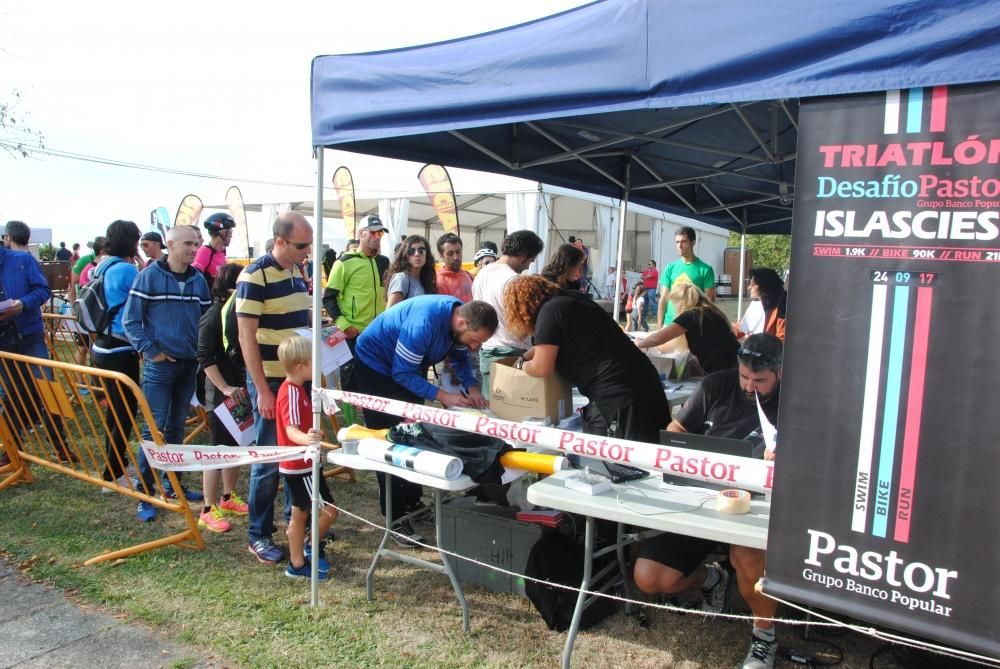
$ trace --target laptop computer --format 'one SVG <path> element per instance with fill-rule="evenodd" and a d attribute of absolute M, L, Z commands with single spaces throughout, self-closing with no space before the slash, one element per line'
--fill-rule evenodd
<path fill-rule="evenodd" d="M 584 457 L 574 454 L 567 454 L 567 459 L 576 468 L 587 468 L 592 472 L 607 477 L 614 483 L 620 483 L 649 477 L 652 473 L 647 470 L 611 461 L 604 461 L 596 458 Z"/>
<path fill-rule="evenodd" d="M 763 458 L 763 445 L 762 440 L 750 439 L 738 439 L 689 433 L 683 433 L 660 430 L 659 440 L 661 445 L 679 447 L 693 450 L 751 458 Z M 716 490 L 722 490 L 728 486 L 662 473 L 663 482 L 681 486 L 691 486 Z"/>

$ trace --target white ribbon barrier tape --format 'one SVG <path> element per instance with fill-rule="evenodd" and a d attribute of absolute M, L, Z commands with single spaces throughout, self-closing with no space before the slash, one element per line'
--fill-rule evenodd
<path fill-rule="evenodd" d="M 329 414 L 336 411 L 335 401 L 339 401 L 403 418 L 486 435 L 561 452 L 612 461 L 645 469 L 740 489 L 764 493 L 770 492 L 773 484 L 773 462 L 592 435 L 548 427 L 522 424 L 469 412 L 459 412 L 357 393 L 326 389 L 313 392 L 321 397 L 324 411 Z"/>
<path fill-rule="evenodd" d="M 141 445 L 151 466 L 162 471 L 200 471 L 264 463 L 270 463 L 298 459 L 310 460 L 314 452 L 310 446 L 281 447 L 273 446 L 251 447 L 209 446 L 173 444 L 159 446 L 149 441 L 142 441 Z"/>

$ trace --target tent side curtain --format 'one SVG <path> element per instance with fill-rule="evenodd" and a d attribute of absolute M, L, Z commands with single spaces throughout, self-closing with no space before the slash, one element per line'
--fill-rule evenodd
<path fill-rule="evenodd" d="M 528 230 L 538 235 L 541 239 L 545 249 L 535 260 L 526 272 L 530 274 L 538 274 L 543 269 L 548 252 L 551 203 L 551 195 L 540 191 L 511 193 L 506 194 L 506 207 L 507 229 L 508 234 L 521 230 Z"/>
<path fill-rule="evenodd" d="M 552 118 L 635 110 L 855 93 L 901 88 L 1000 80 L 1000 0 L 841 0 L 775 0 L 765 3 L 738 3 L 731 0 L 603 0 L 550 17 L 490 33 L 437 44 L 366 54 L 315 57 L 312 66 L 311 110 L 313 146 L 328 146 L 384 138 Z"/>

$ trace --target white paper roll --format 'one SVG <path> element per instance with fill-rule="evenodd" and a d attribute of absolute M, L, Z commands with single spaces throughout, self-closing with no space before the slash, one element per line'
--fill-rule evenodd
<path fill-rule="evenodd" d="M 750 494 L 747 491 L 735 489 L 720 490 L 717 496 L 717 509 L 720 513 L 735 514 L 743 514 L 750 512 L 751 500 Z"/>
<path fill-rule="evenodd" d="M 457 479 L 463 472 L 464 464 L 460 458 L 441 454 L 411 446 L 390 443 L 384 440 L 371 438 L 363 438 L 358 443 L 358 454 L 368 459 L 387 463 L 426 475 L 451 480 Z"/>

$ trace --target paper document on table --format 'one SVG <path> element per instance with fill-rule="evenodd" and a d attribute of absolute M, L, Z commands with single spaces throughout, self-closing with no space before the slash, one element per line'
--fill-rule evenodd
<path fill-rule="evenodd" d="M 758 414 L 765 446 L 767 450 L 774 452 L 776 445 L 776 427 L 770 423 L 760 403 L 759 394 L 755 394 Z"/>
<path fill-rule="evenodd" d="M 325 376 L 329 374 L 351 360 L 353 356 L 347 343 L 345 333 L 335 326 L 329 326 L 321 329 L 321 368 Z M 308 328 L 297 329 L 296 333 L 310 339 L 312 338 L 312 329 Z"/>

